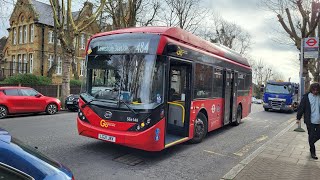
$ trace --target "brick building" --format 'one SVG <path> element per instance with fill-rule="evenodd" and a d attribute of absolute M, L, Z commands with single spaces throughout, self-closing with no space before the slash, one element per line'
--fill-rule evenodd
<path fill-rule="evenodd" d="M 57 61 L 57 67 L 52 79 L 54 83 L 61 83 L 62 65 L 62 56 L 61 58 L 62 50 L 59 41 L 54 38 L 54 24 L 52 6 L 35 0 L 18 0 L 12 13 L 10 19 L 10 28 L 8 28 L 9 36 L 3 51 L 5 62 L 0 64 L 2 70 L 5 77 L 12 76 L 18 73 L 31 73 L 37 75 L 47 76 L 48 72 L 54 61 L 54 55 L 56 55 Z M 81 77 L 83 74 L 83 68 L 85 53 L 85 49 L 86 43 L 90 36 L 100 31 L 98 24 L 95 22 L 88 27 L 85 31 L 76 38 L 74 43 L 76 47 L 76 56 L 74 63 L 77 74 Z M 75 21 L 86 18 L 92 14 L 92 5 L 91 8 L 83 8 L 81 11 L 73 12 L 73 17 Z M 56 41 L 57 48 L 55 52 L 54 45 Z"/>

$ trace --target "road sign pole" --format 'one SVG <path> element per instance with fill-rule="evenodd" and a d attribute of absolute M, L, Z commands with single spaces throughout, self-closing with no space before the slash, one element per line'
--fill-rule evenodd
<path fill-rule="evenodd" d="M 304 80 L 302 76 L 303 76 L 303 69 L 304 53 L 303 55 L 304 51 L 303 52 L 304 44 L 304 40 L 305 39 L 301 38 L 301 45 L 300 50 L 301 48 L 300 55 L 300 75 L 299 73 L 300 81 L 300 89 L 299 93 L 300 101 L 301 103 L 302 96 L 304 92 Z M 301 121 L 299 121 L 298 126 L 294 131 L 299 132 L 304 132 L 306 131 L 302 128 L 301 127 Z"/>

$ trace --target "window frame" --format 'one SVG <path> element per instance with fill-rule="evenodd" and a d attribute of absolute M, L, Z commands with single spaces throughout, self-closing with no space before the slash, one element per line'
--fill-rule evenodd
<path fill-rule="evenodd" d="M 23 43 L 26 44 L 28 43 L 28 30 L 27 25 L 24 25 L 23 28 Z"/>
<path fill-rule="evenodd" d="M 29 56 L 29 73 L 31 73 L 32 75 L 33 71 L 33 53 L 30 53 Z"/>
<path fill-rule="evenodd" d="M 29 37 L 30 43 L 33 43 L 34 39 L 34 24 L 30 24 L 29 29 L 30 27 L 30 33 L 29 31 L 30 35 Z"/>
<path fill-rule="evenodd" d="M 62 73 L 62 61 L 60 56 L 58 56 L 57 59 L 57 64 L 56 73 L 57 75 L 61 75 Z"/>
<path fill-rule="evenodd" d="M 19 44 L 23 44 L 23 30 L 22 26 L 19 26 L 18 30 L 19 28 L 19 39 L 18 37 Z"/>
<path fill-rule="evenodd" d="M 34 180 L 34 178 L 28 174 L 13 167 L 9 165 L 2 162 L 0 162 L 0 169 L 4 169 L 4 171 L 10 172 L 21 177 L 22 179 L 29 180 Z"/>
<path fill-rule="evenodd" d="M 13 45 L 16 45 L 17 43 L 17 29 L 15 26 L 13 29 Z"/>
<path fill-rule="evenodd" d="M 53 31 L 49 30 L 48 35 L 48 42 L 49 44 L 53 44 L 54 42 Z"/>

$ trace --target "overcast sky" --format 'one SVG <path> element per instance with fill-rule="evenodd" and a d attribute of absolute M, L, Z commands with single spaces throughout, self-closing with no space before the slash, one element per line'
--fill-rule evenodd
<path fill-rule="evenodd" d="M 281 29 L 277 20 L 276 15 L 270 12 L 266 11 L 258 5 L 258 0 L 203 0 L 204 6 L 215 12 L 220 14 L 224 19 L 237 24 L 249 32 L 252 37 L 252 46 L 249 55 L 257 60 L 261 59 L 266 63 L 272 66 L 276 70 L 281 72 L 284 76 L 286 80 L 291 77 L 291 81 L 298 82 L 299 76 L 299 68 L 298 57 L 299 53 L 293 45 L 285 45 L 275 41 L 275 37 L 281 40 L 281 36 L 274 29 Z M 6 28 L 2 28 L 9 26 L 8 22 L 1 17 L 0 32 L 0 37 L 8 34 Z M 0 11 L 8 13 L 7 18 L 11 13 L 13 8 L 7 7 L 0 7 Z M 287 41 L 288 37 L 283 37 L 283 41 Z M 47 3 L 47 0 L 40 0 Z M 76 10 L 79 10 L 80 6 Z"/>

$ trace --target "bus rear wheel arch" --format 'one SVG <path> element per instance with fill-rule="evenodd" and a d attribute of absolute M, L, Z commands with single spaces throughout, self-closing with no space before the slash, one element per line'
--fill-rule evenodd
<path fill-rule="evenodd" d="M 208 129 L 208 123 L 207 118 L 205 114 L 205 112 L 200 111 L 197 116 L 194 122 L 194 131 L 193 138 L 189 141 L 192 143 L 199 143 L 203 140 L 207 133 Z"/>

